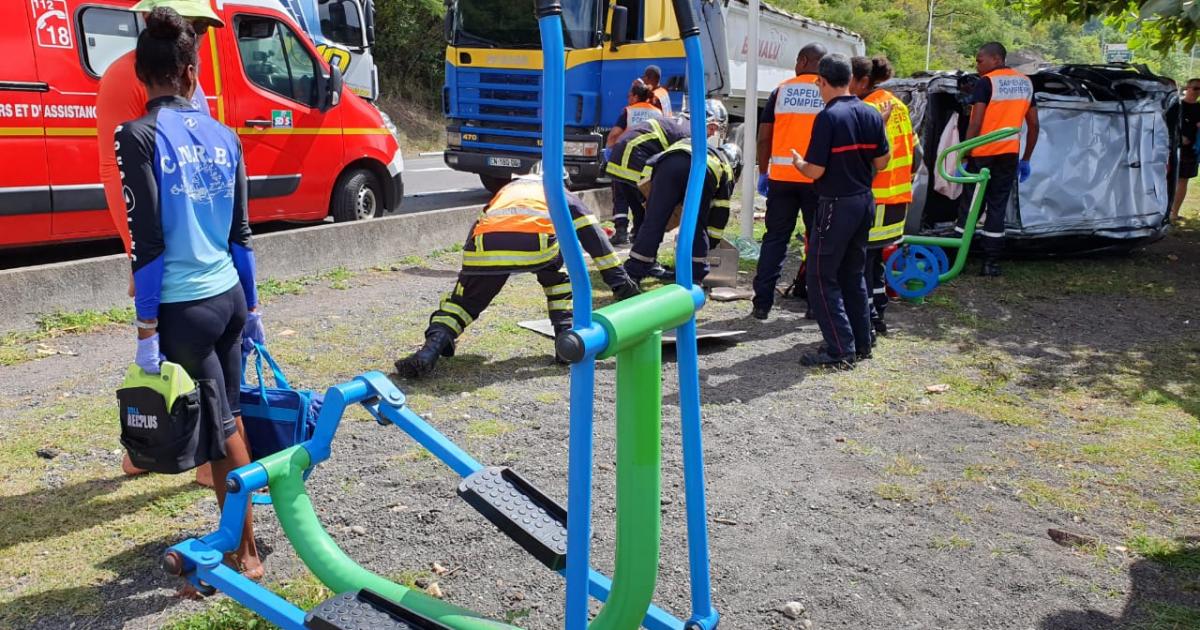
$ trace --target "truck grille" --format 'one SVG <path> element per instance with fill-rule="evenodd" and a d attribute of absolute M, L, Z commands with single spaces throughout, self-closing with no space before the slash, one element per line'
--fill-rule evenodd
<path fill-rule="evenodd" d="M 463 68 L 458 71 L 458 92 L 457 96 L 458 116 L 465 119 L 504 123 L 516 123 L 537 124 L 539 120 L 538 106 L 542 79 L 540 71 L 500 71 L 492 70 L 474 71 Z"/>

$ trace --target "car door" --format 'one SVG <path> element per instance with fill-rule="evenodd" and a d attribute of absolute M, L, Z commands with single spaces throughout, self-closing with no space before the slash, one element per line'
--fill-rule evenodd
<path fill-rule="evenodd" d="M 49 87 L 39 75 L 34 53 L 33 20 L 29 3 L 0 2 L 0 23 L 5 33 L 0 39 L 0 58 L 5 60 L 0 67 L 0 155 L 21 157 L 10 161 L 5 159 L 6 168 L 0 169 L 0 246 L 48 241 L 51 236 L 51 204 L 43 125 L 41 116 L 42 96 Z"/>
<path fill-rule="evenodd" d="M 316 107 L 320 101 L 318 76 L 323 67 L 312 44 L 280 15 L 264 10 L 260 13 L 247 8 L 234 15 L 232 27 L 233 49 L 227 57 L 236 60 L 231 79 L 241 84 L 227 89 L 231 110 L 227 123 L 236 130 L 242 140 L 247 170 L 250 177 L 251 215 L 253 220 L 289 218 L 311 219 L 324 217 L 328 211 L 331 191 L 342 159 L 343 141 L 338 107 L 322 114 Z"/>

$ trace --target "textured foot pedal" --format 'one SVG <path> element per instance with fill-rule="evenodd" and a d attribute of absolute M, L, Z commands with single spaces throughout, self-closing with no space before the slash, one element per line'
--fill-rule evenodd
<path fill-rule="evenodd" d="M 447 626 L 411 611 L 369 590 L 343 593 L 324 602 L 309 612 L 305 620 L 305 626 L 313 630 L 450 630 Z"/>
<path fill-rule="evenodd" d="M 566 510 L 508 467 L 487 467 L 469 476 L 460 483 L 458 494 L 496 526 L 551 570 L 560 571 L 566 566 Z"/>

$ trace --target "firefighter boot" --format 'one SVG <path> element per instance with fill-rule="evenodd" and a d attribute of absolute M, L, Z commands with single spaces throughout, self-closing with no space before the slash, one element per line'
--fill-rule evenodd
<path fill-rule="evenodd" d="M 630 244 L 630 236 L 628 232 L 628 227 L 626 223 L 622 222 L 614 225 L 615 230 L 613 235 L 609 239 L 610 244 L 615 247 Z"/>
<path fill-rule="evenodd" d="M 439 356 L 452 357 L 455 350 L 455 343 L 453 335 L 447 329 L 440 326 L 436 326 L 427 331 L 425 342 L 421 349 L 409 356 L 395 362 L 396 373 L 405 378 L 421 378 L 431 373 L 435 369 Z"/>
<path fill-rule="evenodd" d="M 984 260 L 980 275 L 984 277 L 998 277 L 1002 275 L 998 259 L 993 257 L 989 257 Z"/>

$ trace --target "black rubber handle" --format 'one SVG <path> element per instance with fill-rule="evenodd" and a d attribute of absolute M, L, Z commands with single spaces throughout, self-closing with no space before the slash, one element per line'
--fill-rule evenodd
<path fill-rule="evenodd" d="M 693 0 L 673 0 L 674 7 L 681 38 L 686 38 L 692 36 L 698 36 L 700 32 L 694 10 Z"/>
<path fill-rule="evenodd" d="M 569 330 L 563 332 L 556 338 L 555 343 L 556 351 L 560 357 L 570 363 L 576 363 L 584 359 L 586 351 L 583 341 L 578 334 Z"/>
<path fill-rule="evenodd" d="M 249 119 L 245 121 L 245 127 L 273 127 L 273 120 L 269 119 Z"/>
<path fill-rule="evenodd" d="M 554 15 L 562 15 L 562 5 L 560 0 L 538 0 L 537 5 L 537 14 L 538 18 L 542 18 Z"/>

